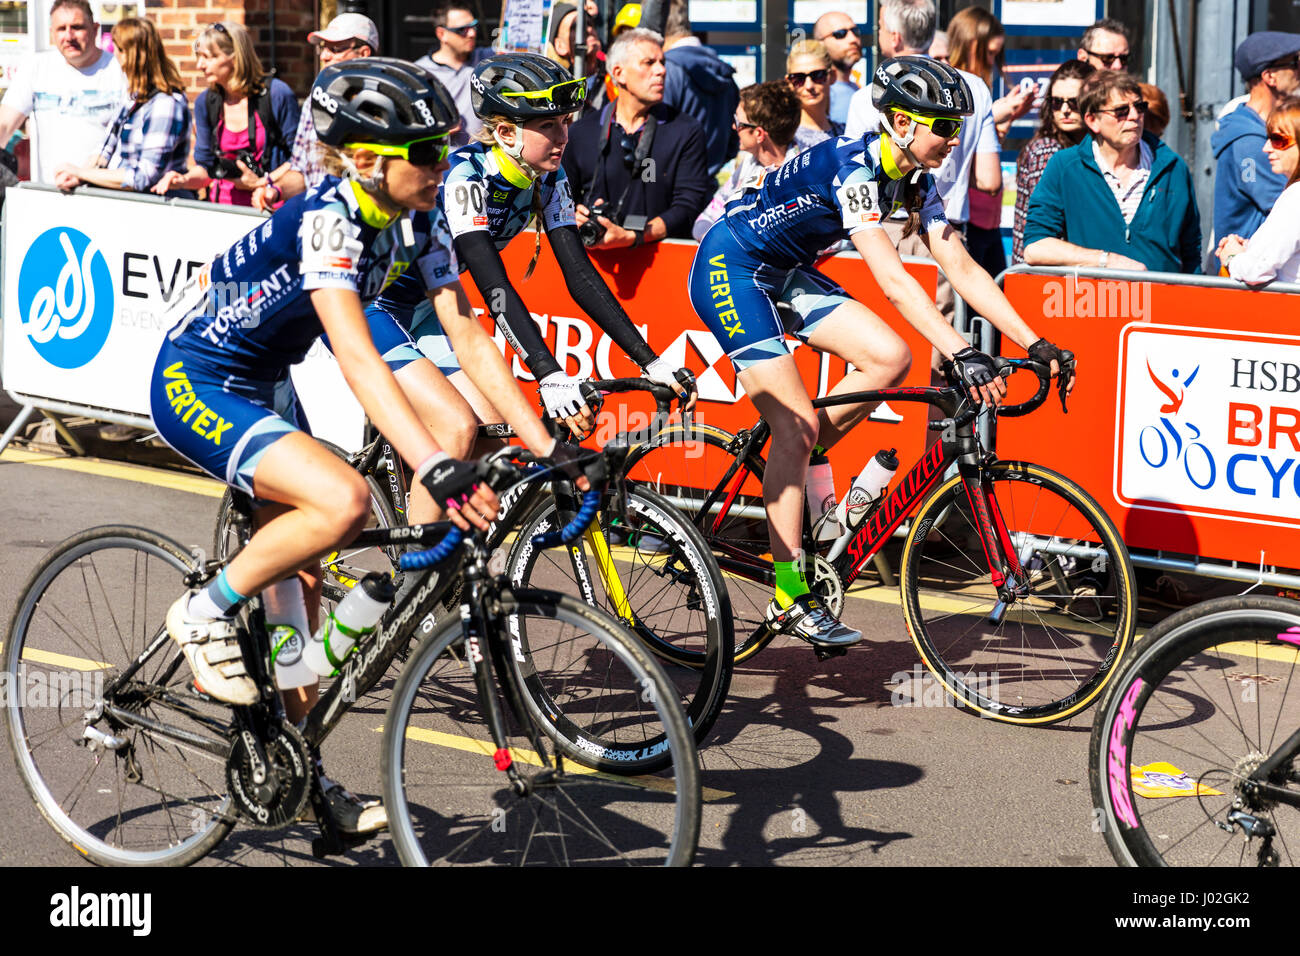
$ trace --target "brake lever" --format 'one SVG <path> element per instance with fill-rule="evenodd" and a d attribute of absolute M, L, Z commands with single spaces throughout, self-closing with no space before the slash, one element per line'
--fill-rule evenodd
<path fill-rule="evenodd" d="M 1067 401 L 1068 383 L 1075 375 L 1076 363 L 1073 353 L 1066 350 L 1061 350 L 1062 358 L 1058 375 L 1058 393 L 1063 413 L 1068 415 Z"/>

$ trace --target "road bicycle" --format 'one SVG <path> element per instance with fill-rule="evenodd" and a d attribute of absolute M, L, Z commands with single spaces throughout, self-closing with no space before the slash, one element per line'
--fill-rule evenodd
<path fill-rule="evenodd" d="M 1096 714 L 1089 746 L 1089 777 L 1097 821 L 1115 862 L 1127 866 L 1275 866 L 1300 864 L 1300 770 L 1300 681 L 1296 680 L 1300 656 L 1300 605 L 1290 599 L 1248 595 L 1220 598 L 1189 607 L 1163 621 L 1145 635 L 1121 669 Z"/>
<path fill-rule="evenodd" d="M 486 546 L 515 587 L 543 587 L 576 593 L 588 604 L 611 613 L 656 655 L 676 687 L 698 742 L 703 742 L 722 710 L 730 684 L 735 638 L 727 589 L 718 565 L 697 529 L 674 507 L 648 487 L 629 487 L 617 521 L 599 513 L 582 538 L 561 551 L 533 547 L 533 539 L 569 522 L 579 507 L 575 489 L 565 481 L 525 483 L 501 498 L 501 515 L 487 536 Z M 405 522 L 408 475 L 384 437 L 377 434 L 349 461 L 366 478 L 371 494 L 371 527 L 391 527 Z M 369 571 L 393 572 L 401 548 L 375 549 L 364 537 L 325 558 L 323 600 L 336 601 Z M 666 422 L 677 395 L 672 389 L 641 378 L 591 381 L 586 387 L 589 404 L 599 410 L 603 394 L 645 392 L 655 400 L 655 422 Z M 232 495 L 228 491 L 219 510 L 216 535 L 216 555 L 223 558 L 239 535 L 232 517 Z M 479 437 L 505 441 L 515 436 L 509 424 L 480 425 Z M 454 587 L 444 601 L 448 610 L 456 604 Z M 643 769 L 658 769 L 652 759 Z"/>
<path fill-rule="evenodd" d="M 427 552 L 404 553 L 400 561 L 420 579 L 348 658 L 300 727 L 287 722 L 273 682 L 262 605 L 252 600 L 240 620 L 239 641 L 262 698 L 251 707 L 228 706 L 203 694 L 161 623 L 181 581 L 193 588 L 212 578 L 223 562 L 199 563 L 174 541 L 148 530 L 121 526 L 94 528 L 57 545 L 36 567 L 15 609 L 3 650 L 4 676 L 11 688 L 44 690 L 9 694 L 4 709 L 7 738 L 22 780 L 48 823 L 84 857 L 103 865 L 186 865 L 206 856 L 239 823 L 267 831 L 290 826 L 310 803 L 322 832 L 312 845 L 316 855 L 344 852 L 349 842 L 334 828 L 311 757 L 353 704 L 379 683 L 396 654 L 419 636 L 385 719 L 381 746 L 386 810 L 403 863 L 554 864 L 690 864 L 698 838 L 700 790 L 695 744 L 675 692 L 655 660 L 608 615 L 556 592 L 514 587 L 491 572 L 484 538 L 436 524 L 363 531 L 364 543 L 380 546 L 440 543 Z M 601 506 L 609 464 L 621 451 L 612 447 L 587 474 L 593 483 L 573 523 L 536 544 L 537 548 L 576 538 Z M 480 465 L 483 478 L 499 490 L 520 474 L 502 455 Z M 463 579 L 456 616 L 433 614 L 457 579 Z M 652 777 L 631 778 L 651 757 L 667 768 Z M 540 469 L 525 479 L 534 483 L 548 477 Z"/>
<path fill-rule="evenodd" d="M 1136 584 L 1128 553 L 1113 523 L 1093 498 L 1061 474 L 1030 462 L 1002 461 L 983 447 L 974 426 L 980 408 L 971 404 L 962 388 L 888 388 L 816 399 L 814 408 L 881 401 L 925 403 L 944 416 L 927 427 L 943 434 L 850 531 L 832 545 L 813 539 L 811 514 L 805 513 L 803 544 L 808 582 L 838 616 L 849 589 L 911 515 L 901 551 L 899 581 L 907 629 L 925 665 L 958 702 L 985 716 L 1010 723 L 1039 724 L 1067 719 L 1096 701 L 1134 637 Z M 736 435 L 705 424 L 670 425 L 634 448 L 626 464 L 628 479 L 654 487 L 690 516 L 712 549 L 727 580 L 736 624 L 736 663 L 750 659 L 775 637 L 763 618 L 775 586 L 762 486 L 770 427 L 764 419 Z M 1002 418 L 1028 414 L 1045 402 L 1051 387 L 1050 369 L 1032 360 L 998 360 L 1005 375 L 1024 370 L 1038 377 L 1038 390 L 1026 401 L 996 410 Z M 836 653 L 818 648 L 819 658 Z"/>

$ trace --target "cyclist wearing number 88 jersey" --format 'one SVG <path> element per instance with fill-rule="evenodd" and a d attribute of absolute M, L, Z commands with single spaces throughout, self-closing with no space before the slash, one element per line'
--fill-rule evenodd
<path fill-rule="evenodd" d="M 950 361 L 973 397 L 996 405 L 1006 390 L 989 357 L 969 347 L 906 271 L 881 222 L 903 208 L 955 288 L 973 308 L 1036 358 L 1053 364 L 1060 352 L 1033 334 L 990 278 L 971 258 L 946 218 L 931 175 L 957 142 L 962 117 L 971 113 L 971 94 L 961 75 L 944 64 L 922 57 L 898 57 L 883 62 L 873 77 L 873 101 L 881 115 L 881 128 L 858 139 L 832 138 L 798 155 L 726 207 L 725 215 L 705 235 L 692 265 L 689 288 L 693 308 L 736 365 L 738 379 L 773 430 L 763 490 L 775 570 L 776 596 L 768 610 L 769 627 L 826 647 L 843 647 L 861 639 L 861 633 L 838 622 L 809 592 L 800 553 L 804 482 L 811 451 L 829 449 L 870 412 L 871 405 L 842 405 L 815 412 L 786 343 L 786 333 L 848 361 L 854 369 L 830 391 L 837 395 L 899 385 L 912 361 L 904 341 L 886 323 L 812 266 L 820 251 L 848 237 L 893 305 Z M 787 305 L 794 319 L 784 326 L 776 304 Z"/>

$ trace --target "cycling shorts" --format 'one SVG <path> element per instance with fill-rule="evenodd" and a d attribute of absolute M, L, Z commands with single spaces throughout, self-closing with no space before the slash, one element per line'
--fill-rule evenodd
<path fill-rule="evenodd" d="M 776 267 L 762 262 L 755 253 L 735 241 L 725 219 L 714 224 L 700 243 L 689 274 L 689 296 L 696 313 L 719 342 L 738 371 L 763 361 L 793 353 L 793 347 L 785 340 L 788 333 L 805 343 L 824 319 L 851 298 L 842 287 L 810 266 L 792 268 Z"/>
<path fill-rule="evenodd" d="M 287 434 L 299 431 L 311 434 L 287 371 L 276 381 L 262 381 L 218 371 L 175 346 L 170 340 L 165 339 L 152 373 L 150 389 L 150 410 L 156 430 L 170 447 L 214 477 L 252 496 L 253 475 L 261 458 L 275 441 Z"/>
<path fill-rule="evenodd" d="M 460 371 L 460 364 L 431 303 L 425 300 L 413 309 L 401 308 L 387 302 L 373 302 L 367 307 L 366 315 L 374 345 L 394 373 L 419 358 L 428 358 L 446 377 Z"/>

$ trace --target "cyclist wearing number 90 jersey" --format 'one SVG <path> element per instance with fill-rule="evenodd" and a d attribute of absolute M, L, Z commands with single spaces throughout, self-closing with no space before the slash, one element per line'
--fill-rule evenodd
<path fill-rule="evenodd" d="M 989 357 L 968 347 L 905 268 L 881 223 L 898 209 L 907 210 L 909 232 L 917 229 L 956 290 L 1003 333 L 1047 363 L 1060 356 L 1054 346 L 1036 338 L 989 277 L 968 255 L 959 235 L 949 226 L 929 171 L 938 168 L 957 141 L 962 116 L 971 114 L 971 94 L 960 74 L 936 60 L 908 56 L 882 62 L 873 79 L 873 101 L 881 116 L 881 128 L 858 139 L 830 139 L 789 160 L 760 185 L 733 200 L 702 240 L 691 269 L 689 290 L 693 307 L 737 367 L 737 378 L 773 431 L 763 489 L 775 568 L 776 595 L 767 612 L 769 627 L 826 647 L 841 647 L 861 640 L 861 633 L 840 623 L 810 593 L 800 558 L 804 484 L 811 451 L 829 449 L 870 411 L 871 405 L 841 405 L 815 413 L 786 341 L 786 333 L 849 362 L 854 369 L 831 390 L 834 395 L 899 385 L 912 361 L 904 341 L 881 319 L 812 266 L 818 252 L 848 237 L 892 303 L 954 366 L 973 397 L 995 404 L 1005 392 Z M 777 303 L 788 306 L 793 319 L 783 326 Z"/>
<path fill-rule="evenodd" d="M 578 390 L 579 380 L 566 375 L 545 345 L 528 310 L 508 278 L 499 252 L 536 217 L 539 250 L 541 228 L 546 228 L 570 293 L 581 308 L 653 379 L 684 394 L 686 378 L 667 366 L 648 346 L 590 262 L 575 226 L 573 197 L 560 164 L 571 114 L 580 108 L 586 87 L 554 62 L 535 54 L 513 53 L 486 58 L 475 70 L 470 95 L 476 114 L 485 121 L 483 140 L 456 151 L 439 197 L 462 269 L 467 267 L 498 326 L 540 385 L 540 394 L 550 414 L 566 421 L 576 435 L 590 429 L 595 423 Z M 413 274 L 394 283 L 374 305 L 370 313 L 387 312 L 410 330 L 422 347 L 444 356 L 437 314 L 425 302 L 418 276 Z M 483 395 L 469 395 L 482 420 L 498 420 L 499 413 Z"/>

